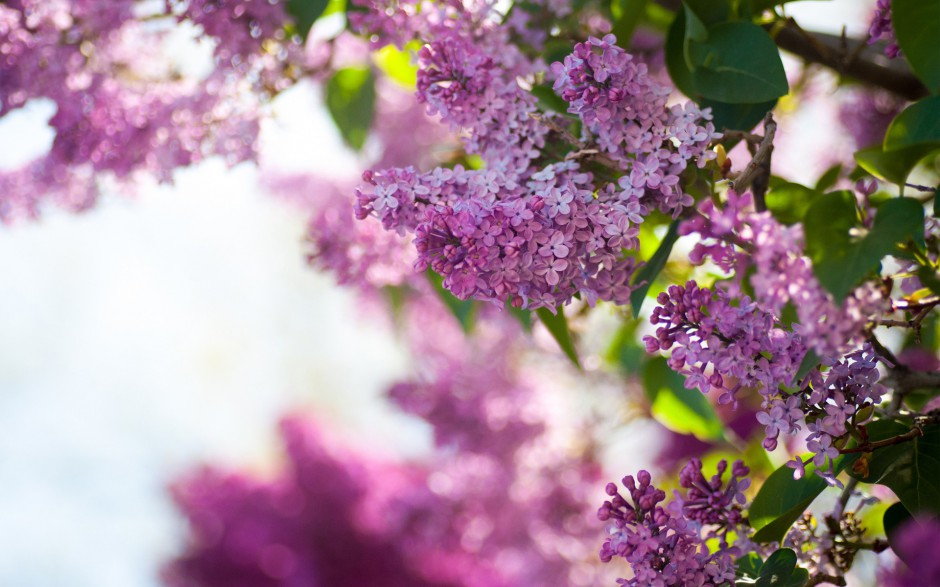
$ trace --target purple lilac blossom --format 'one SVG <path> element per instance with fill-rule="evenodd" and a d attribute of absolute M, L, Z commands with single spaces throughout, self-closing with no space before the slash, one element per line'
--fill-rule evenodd
<path fill-rule="evenodd" d="M 768 212 L 759 213 L 748 211 L 751 206 L 751 195 L 728 191 L 726 206 L 720 207 L 708 198 L 699 205 L 699 214 L 681 224 L 680 235 L 697 234 L 701 237 L 689 257 L 695 265 L 710 260 L 724 271 L 734 274 L 728 290 L 735 298 L 746 288 L 742 280 L 748 278 L 754 292 L 754 299 L 762 309 L 779 318 L 789 303 L 794 307 L 797 317 L 792 329 L 803 338 L 805 346 L 813 348 L 819 355 L 838 355 L 861 343 L 864 326 L 872 316 L 882 313 L 886 309 L 887 301 L 880 289 L 869 283 L 859 286 L 839 305 L 823 288 L 813 274 L 811 262 L 803 253 L 803 225 L 784 226 Z"/>
<path fill-rule="evenodd" d="M 216 43 L 216 67 L 204 80 L 188 79 L 164 64 L 161 52 L 169 30 L 135 18 L 139 3 L 123 0 L 103 4 L 86 0 L 18 0 L 0 5 L 0 117 L 30 100 L 44 97 L 53 101 L 58 109 L 48 123 L 56 133 L 50 153 L 18 169 L 1 173 L 0 182 L 6 188 L 0 196 L 0 221 L 9 222 L 38 215 L 42 201 L 51 200 L 78 211 L 92 206 L 98 195 L 97 177 L 110 176 L 125 183 L 142 171 L 162 181 L 170 181 L 174 169 L 196 163 L 210 156 L 223 156 L 230 165 L 255 158 L 260 99 L 286 87 L 287 56 L 262 49 L 263 43 L 274 41 L 288 18 L 282 5 L 260 0 L 236 3 L 172 2 L 173 13 L 156 12 L 151 16 L 169 19 L 175 14 L 181 21 L 193 17 L 202 27 L 199 35 L 212 37 Z M 301 56 L 289 40 L 280 38 L 279 46 L 297 60 Z"/>
<path fill-rule="evenodd" d="M 790 385 L 806 350 L 801 338 L 783 329 L 774 317 L 745 296 L 735 306 L 727 293 L 699 287 L 693 280 L 683 286 L 674 285 L 659 295 L 649 322 L 657 326 L 656 336 L 646 336 L 644 340 L 648 352 L 672 350 L 668 363 L 672 369 L 686 376 L 686 388 L 697 388 L 706 394 L 713 388 L 720 390 L 719 403 L 732 403 L 741 388 L 756 388 L 765 396 L 776 395 L 779 385 Z"/>
<path fill-rule="evenodd" d="M 868 43 L 871 44 L 882 42 L 886 44 L 884 51 L 885 55 L 892 59 L 898 57 L 901 53 L 895 37 L 893 26 L 891 19 L 891 0 L 878 0 L 876 7 L 872 17 L 869 29 L 869 38 Z"/>
<path fill-rule="evenodd" d="M 638 230 L 635 224 L 641 221 L 646 210 L 635 200 L 623 200 L 611 189 L 595 198 L 590 188 L 591 175 L 581 172 L 574 162 L 549 165 L 522 185 L 497 172 L 438 168 L 422 175 L 411 168 L 364 173 L 366 186 L 357 191 L 357 215 L 361 218 L 377 214 L 386 228 L 401 233 L 414 232 L 418 256 L 417 269 L 430 268 L 444 276 L 444 285 L 460 299 L 473 298 L 531 308 L 547 307 L 554 310 L 581 292 L 590 301 L 601 299 L 623 304 L 628 303 L 635 260 L 622 254 L 622 249 L 636 249 Z"/>
<path fill-rule="evenodd" d="M 702 167 L 716 155 L 707 148 L 713 139 L 720 137 L 715 131 L 709 110 L 701 111 L 691 102 L 667 108 L 666 101 L 672 91 L 650 77 L 646 65 L 615 45 L 614 35 L 606 35 L 603 39 L 591 38 L 585 43 L 579 43 L 563 63 L 552 64 L 552 73 L 555 77 L 554 90 L 570 104 L 568 111 L 579 116 L 584 124 L 585 139 L 592 140 L 620 166 L 626 174 L 620 183 L 626 191 L 640 197 L 642 201 L 676 217 L 694 202 L 692 197 L 681 190 L 680 175 L 691 161 Z"/>
<path fill-rule="evenodd" d="M 629 579 L 618 579 L 618 584 L 630 587 L 653 585 L 672 586 L 717 586 L 733 583 L 735 578 L 734 555 L 730 550 L 721 548 L 712 553 L 706 544 L 701 522 L 690 517 L 683 509 L 683 499 L 676 499 L 665 508 L 660 505 L 666 498 L 665 492 L 654 487 L 649 472 L 642 470 L 635 477 L 627 476 L 621 481 L 628 492 L 628 497 L 622 496 L 614 482 L 607 485 L 606 492 L 612 499 L 604 503 L 597 513 L 600 520 L 609 522 L 609 534 L 600 551 L 601 560 L 608 563 L 616 557 L 625 559 L 629 563 L 633 576 Z M 708 507 L 691 512 L 694 516 L 707 517 L 704 512 L 715 512 Z M 686 476 L 691 480 L 695 464 Z M 693 496 L 693 503 L 699 499 Z"/>
<path fill-rule="evenodd" d="M 851 352 L 841 359 L 823 356 L 822 363 L 829 368 L 824 373 L 814 369 L 809 374 L 806 387 L 798 395 L 790 396 L 800 398 L 800 410 L 806 415 L 809 434 L 806 439 L 807 448 L 813 453 L 812 460 L 818 474 L 833 485 L 842 485 L 835 478 L 833 463 L 840 453 L 835 446 L 837 440 L 844 438 L 850 433 L 847 424 L 862 425 L 871 420 L 873 411 L 867 410 L 868 416 L 859 417 L 866 409 L 880 404 L 887 390 L 879 381 L 878 362 L 886 362 L 876 354 L 867 342 L 861 349 Z M 794 468 L 797 476 L 801 476 L 805 465 L 798 456 L 787 464 Z"/>

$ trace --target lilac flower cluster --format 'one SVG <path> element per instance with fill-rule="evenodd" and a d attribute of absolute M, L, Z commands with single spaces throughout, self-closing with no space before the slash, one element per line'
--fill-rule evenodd
<path fill-rule="evenodd" d="M 802 412 L 806 414 L 807 426 L 810 433 L 807 437 L 807 448 L 814 453 L 812 459 L 818 474 L 833 484 L 838 484 L 834 477 L 833 462 L 839 453 L 836 443 L 850 433 L 850 427 L 867 423 L 873 417 L 871 408 L 881 403 L 886 390 L 878 381 L 880 377 L 877 363 L 885 361 L 874 352 L 871 345 L 867 344 L 860 349 L 848 354 L 842 359 L 824 358 L 822 363 L 829 367 L 824 374 L 817 370 L 811 371 L 802 399 Z M 801 478 L 804 473 L 804 463 L 799 457 L 787 464 L 795 469 L 795 475 Z"/>
<path fill-rule="evenodd" d="M 191 165 L 215 154 L 232 164 L 255 158 L 260 98 L 285 87 L 282 63 L 286 55 L 261 51 L 269 33 L 276 37 L 288 18 L 282 5 L 259 0 L 252 2 L 172 2 L 164 8 L 177 11 L 177 19 L 196 19 L 204 35 L 215 35 L 217 55 L 227 55 L 204 80 L 188 79 L 166 63 L 164 51 L 168 28 L 134 18 L 139 3 L 123 0 L 102 4 L 85 0 L 18 0 L 0 5 L 0 79 L 4 80 L 0 100 L 0 117 L 38 97 L 53 100 L 57 111 L 48 123 L 56 133 L 50 153 L 20 168 L 0 174 L 0 181 L 6 188 L 0 196 L 0 219 L 6 222 L 37 215 L 42 200 L 52 199 L 78 211 L 92 205 L 98 194 L 98 178 L 110 176 L 123 182 L 142 171 L 168 182 L 175 168 Z M 171 22 L 174 13 L 156 11 L 148 16 Z M 245 92 L 247 78 L 253 81 L 253 93 Z M 264 70 L 275 72 L 265 78 Z"/>
<path fill-rule="evenodd" d="M 706 393 L 713 388 L 720 389 L 719 403 L 732 403 L 741 388 L 756 388 L 764 395 L 774 395 L 780 385 L 790 385 L 806 350 L 801 338 L 783 329 L 771 314 L 745 296 L 736 307 L 726 292 L 700 288 L 696 282 L 690 281 L 684 286 L 674 285 L 659 295 L 649 322 L 658 326 L 655 336 L 646 336 L 644 340 L 648 352 L 673 350 L 667 362 L 673 370 L 686 375 L 686 388 L 697 388 Z"/>
<path fill-rule="evenodd" d="M 681 500 L 673 501 L 666 509 L 659 505 L 665 500 L 665 492 L 654 487 L 649 473 L 641 469 L 635 480 L 633 476 L 625 476 L 621 482 L 628 491 L 629 500 L 620 494 L 616 485 L 610 482 L 605 490 L 612 499 L 604 503 L 597 513 L 601 521 L 610 521 L 609 534 L 600 551 L 601 560 L 608 563 L 615 557 L 624 558 L 630 565 L 634 576 L 629 579 L 618 579 L 619 584 L 632 587 L 652 585 L 673 586 L 697 585 L 702 586 L 719 586 L 734 582 L 735 572 L 733 554 L 723 548 L 712 554 L 701 534 L 701 524 L 683 511 Z M 693 514 L 701 517 L 719 517 L 708 507 L 699 509 Z"/>
<path fill-rule="evenodd" d="M 466 133 L 463 138 L 467 152 L 480 155 L 490 170 L 513 175 L 525 174 L 543 147 L 547 128 L 529 115 L 536 113 L 536 97 L 521 88 L 516 80 L 516 74 L 524 73 L 527 63 L 506 43 L 495 34 L 470 36 L 457 29 L 446 29 L 418 52 L 417 100 L 427 105 L 429 115 L 437 115 L 454 130 L 461 130 Z"/>
<path fill-rule="evenodd" d="M 891 0 L 878 0 L 877 5 L 872 17 L 869 29 L 869 44 L 881 42 L 885 42 L 886 46 L 883 53 L 890 58 L 895 58 L 899 56 L 901 52 L 896 40 L 891 17 Z"/>
<path fill-rule="evenodd" d="M 688 519 L 696 521 L 703 526 L 711 528 L 707 538 L 721 537 L 721 548 L 728 548 L 728 533 L 734 533 L 743 537 L 747 532 L 747 523 L 742 512 L 747 500 L 743 492 L 750 486 L 750 479 L 746 478 L 750 471 L 742 461 L 737 461 L 732 465 L 730 478 L 725 484 L 722 478 L 728 467 L 727 461 L 723 459 L 718 463 L 716 473 L 709 481 L 702 473 L 702 462 L 694 457 L 680 470 L 679 485 L 688 490 L 685 496 L 681 499 L 683 515 Z"/>
<path fill-rule="evenodd" d="M 462 299 L 472 298 L 500 302 L 510 301 L 517 306 L 558 308 L 580 292 L 590 301 L 601 299 L 626 304 L 629 298 L 635 258 L 623 255 L 622 249 L 636 249 L 639 224 L 647 210 L 634 198 L 609 189 L 596 198 L 591 190 L 591 175 L 580 172 L 576 163 L 566 162 L 547 166 L 522 185 L 496 171 L 468 171 L 459 166 L 453 170 L 439 168 L 421 175 L 410 168 L 365 173 L 364 179 L 371 188 L 357 190 L 357 216 L 362 218 L 375 213 L 387 229 L 414 232 L 419 269 L 430 267 L 444 277 L 444 286 Z"/>
<path fill-rule="evenodd" d="M 792 327 L 808 347 L 812 347 L 819 355 L 839 355 L 860 341 L 863 329 L 870 317 L 882 312 L 887 304 L 884 295 L 872 284 L 862 284 L 839 305 L 823 288 L 813 274 L 811 263 L 803 254 L 803 227 L 799 224 L 787 227 L 773 218 L 769 212 L 758 213 L 749 211 L 752 196 L 748 193 L 739 195 L 729 190 L 726 204 L 722 209 L 710 200 L 702 201 L 698 214 L 680 226 L 680 235 L 697 233 L 701 237 L 690 254 L 690 260 L 697 265 L 709 259 L 723 270 L 735 275 L 728 292 L 737 297 L 744 288 L 743 279 L 749 279 L 754 292 L 754 299 L 762 309 L 779 318 L 788 302 L 794 307 L 798 320 Z"/>
<path fill-rule="evenodd" d="M 588 125 L 604 147 L 618 157 L 625 171 L 615 184 L 595 185 L 593 175 L 581 172 L 577 162 L 567 161 L 536 167 L 549 128 L 536 117 L 535 98 L 516 81 L 532 73 L 534 66 L 504 39 L 504 33 L 477 21 L 458 21 L 450 27 L 433 27 L 435 37 L 419 53 L 417 97 L 454 130 L 461 131 L 467 152 L 480 154 L 486 169 L 469 171 L 460 166 L 421 173 L 409 167 L 367 173 L 357 195 L 357 218 L 378 217 L 386 229 L 415 234 L 419 270 L 429 267 L 444 277 L 444 286 L 462 299 L 472 298 L 530 308 L 556 308 L 580 294 L 590 303 L 602 299 L 627 304 L 636 260 L 622 251 L 637 249 L 638 224 L 653 206 L 677 215 L 692 199 L 678 188 L 680 172 L 693 160 L 702 166 L 711 156 L 705 148 L 716 135 L 710 123 L 698 124 L 709 115 L 692 106 L 665 108 L 667 90 L 651 80 L 644 67 L 614 45 L 612 36 L 579 45 L 575 55 L 588 51 L 591 62 L 605 72 L 602 82 L 615 85 L 616 109 L 571 107 L 591 123 L 603 118 L 610 126 Z M 555 87 L 569 100 L 581 105 L 585 99 L 574 97 L 574 79 L 584 75 L 586 65 L 576 66 L 577 56 L 554 68 L 565 73 Z M 616 137 L 612 129 L 622 122 L 626 130 Z M 597 112 L 615 112 L 618 119 Z"/>
<path fill-rule="evenodd" d="M 651 78 L 645 65 L 615 45 L 616 39 L 612 34 L 601 39 L 590 38 L 588 42 L 576 44 L 573 54 L 552 65 L 555 91 L 570 104 L 568 111 L 577 114 L 584 124 L 585 138 L 594 140 L 600 149 L 609 154 L 627 174 L 621 184 L 641 198 L 646 198 L 662 211 L 677 217 L 683 208 L 693 205 L 693 198 L 682 191 L 679 177 L 691 161 L 701 167 L 716 155 L 707 148 L 713 139 L 720 137 L 711 122 L 710 110 L 701 111 L 692 102 L 667 108 L 666 102 L 671 90 Z"/>

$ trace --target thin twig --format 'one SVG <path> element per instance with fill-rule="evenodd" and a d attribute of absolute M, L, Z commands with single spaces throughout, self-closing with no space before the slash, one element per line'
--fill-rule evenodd
<path fill-rule="evenodd" d="M 813 575 L 806 584 L 806 587 L 814 587 L 824 583 L 828 583 L 843 587 L 847 584 L 844 578 L 836 576 L 824 574 Z"/>
<path fill-rule="evenodd" d="M 916 426 L 904 434 L 874 442 L 865 442 L 856 447 L 840 449 L 839 454 L 863 453 L 867 453 L 884 447 L 907 442 L 915 438 L 923 436 L 923 431 L 920 427 Z"/>
<path fill-rule="evenodd" d="M 773 141 L 777 126 L 773 118 L 772 112 L 768 112 L 763 120 L 764 134 L 752 159 L 745 168 L 731 183 L 731 187 L 739 193 L 743 192 L 753 183 L 755 188 L 752 192 L 754 197 L 756 212 L 762 212 L 766 210 L 764 196 L 767 187 L 765 181 L 769 179 L 770 169 L 770 161 L 773 149 Z"/>

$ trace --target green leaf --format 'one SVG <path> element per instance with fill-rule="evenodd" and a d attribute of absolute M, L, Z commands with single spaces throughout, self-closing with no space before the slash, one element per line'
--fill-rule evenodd
<path fill-rule="evenodd" d="M 665 44 L 665 60 L 668 73 L 675 86 L 683 93 L 690 98 L 697 97 L 691 70 L 685 59 L 685 24 L 686 20 L 684 10 L 679 10 L 667 32 Z"/>
<path fill-rule="evenodd" d="M 470 333 L 473 328 L 474 318 L 476 307 L 475 303 L 470 300 L 461 300 L 455 296 L 443 286 L 443 278 L 438 274 L 429 268 L 426 272 L 426 276 L 441 300 L 451 312 L 461 326 L 465 333 Z"/>
<path fill-rule="evenodd" d="M 640 19 L 644 15 L 646 5 L 648 0 L 611 0 L 610 7 L 613 19 L 611 32 L 615 35 L 618 41 L 618 45 L 622 47 L 628 47 L 634 31 Z"/>
<path fill-rule="evenodd" d="M 787 547 L 777 550 L 770 555 L 760 568 L 760 572 L 756 582 L 756 587 L 802 587 L 808 579 L 808 572 L 804 569 L 796 567 L 797 559 L 795 552 Z"/>
<path fill-rule="evenodd" d="M 551 111 L 566 115 L 568 111 L 568 103 L 554 92 L 550 84 L 537 84 L 532 87 L 531 92 L 538 100 L 540 105 L 544 111 Z"/>
<path fill-rule="evenodd" d="M 705 98 L 727 103 L 759 103 L 771 101 L 788 93 L 788 84 L 778 50 L 773 40 L 763 28 L 750 22 L 739 21 L 722 23 L 708 30 L 708 36 L 706 41 L 690 40 L 690 47 L 693 84 L 699 94 Z"/>
<path fill-rule="evenodd" d="M 940 295 L 940 275 L 933 269 L 925 267 L 920 267 L 918 270 L 918 277 L 923 285 L 929 289 L 935 294 Z"/>
<path fill-rule="evenodd" d="M 759 576 L 760 571 L 763 561 L 759 555 L 753 551 L 736 560 L 736 569 L 738 577 L 745 577 L 755 579 Z"/>
<path fill-rule="evenodd" d="M 835 164 L 825 171 L 816 184 L 814 189 L 819 192 L 825 192 L 832 188 L 838 180 L 842 172 L 842 164 Z"/>
<path fill-rule="evenodd" d="M 563 309 L 559 308 L 556 315 L 546 308 L 540 308 L 536 310 L 537 316 L 546 327 L 558 344 L 561 349 L 579 370 L 581 366 L 573 341 Z"/>
<path fill-rule="evenodd" d="M 804 216 L 804 230 L 806 242 L 806 253 L 813 262 L 813 270 L 822 285 L 836 297 L 837 301 L 841 301 L 859 278 L 867 272 L 877 261 L 865 263 L 854 254 L 853 245 L 849 231 L 857 225 L 858 221 L 855 198 L 851 192 L 844 190 L 823 195 L 815 198 Z M 848 266 L 845 261 L 854 259 L 862 268 Z"/>
<path fill-rule="evenodd" d="M 704 395 L 696 389 L 687 389 L 684 385 L 684 377 L 673 371 L 664 357 L 655 357 L 647 362 L 643 374 L 643 381 L 646 394 L 652 403 L 651 412 L 655 419 L 668 429 L 683 434 L 692 434 L 703 440 L 719 440 L 723 438 L 723 424 Z"/>
<path fill-rule="evenodd" d="M 807 375 L 812 369 L 820 364 L 821 359 L 814 350 L 809 349 L 802 360 L 800 365 L 794 378 L 794 381 L 798 383 L 801 379 Z"/>
<path fill-rule="evenodd" d="M 684 7 L 693 12 L 697 20 L 707 29 L 709 29 L 718 24 L 731 20 L 734 16 L 730 0 L 683 0 Z M 692 37 L 696 40 L 704 40 L 707 36 L 707 32 L 699 38 L 698 36 Z"/>
<path fill-rule="evenodd" d="M 854 195 L 850 192 L 841 191 L 827 194 L 816 199 L 807 211 L 804 221 L 806 236 L 806 250 L 813 263 L 813 271 L 819 281 L 839 302 L 870 272 L 878 267 L 883 257 L 895 251 L 897 246 L 911 238 L 918 242 L 923 240 L 923 206 L 915 200 L 908 198 L 894 198 L 886 202 L 880 207 L 871 230 L 860 242 L 853 242 L 850 233 L 857 220 Z"/>
<path fill-rule="evenodd" d="M 929 144 L 924 144 L 897 150 L 887 153 L 879 146 L 870 147 L 856 152 L 854 157 L 859 166 L 872 175 L 899 185 L 903 185 L 911 171 L 916 167 L 919 162 L 937 149 Z"/>
<path fill-rule="evenodd" d="M 790 527 L 796 521 L 823 490 L 828 486 L 825 480 L 815 474 L 815 466 L 810 462 L 805 468 L 805 475 L 800 479 L 793 479 L 794 470 L 784 465 L 773 472 L 764 482 L 751 504 L 748 515 L 752 526 L 756 531 L 753 539 L 760 543 L 764 543 L 782 540 Z M 837 460 L 834 468 L 837 474 L 842 468 L 841 460 Z"/>
<path fill-rule="evenodd" d="M 929 96 L 918 101 L 906 108 L 893 119 L 886 131 L 883 148 L 888 153 L 914 146 L 926 146 L 930 148 L 940 147 L 940 96 Z M 934 58 L 940 62 L 940 53 Z"/>
<path fill-rule="evenodd" d="M 404 52 L 393 45 L 388 45 L 373 53 L 376 64 L 388 77 L 405 87 L 413 90 L 416 84 L 418 67 L 413 61 L 412 56 L 420 47 L 416 42 L 406 44 Z"/>
<path fill-rule="evenodd" d="M 776 105 L 776 99 L 767 102 L 748 104 L 732 104 L 706 99 L 702 99 L 699 103 L 702 108 L 708 107 L 712 109 L 714 127 L 719 130 L 726 129 L 748 131 L 752 130 L 764 117 L 768 111 L 772 110 Z"/>
<path fill-rule="evenodd" d="M 776 6 L 788 3 L 795 0 L 750 0 L 750 5 L 755 15 L 760 15 L 764 10 L 768 10 Z"/>
<path fill-rule="evenodd" d="M 850 475 L 862 482 L 886 485 L 896 494 L 906 509 L 915 514 L 926 510 L 935 514 L 940 513 L 940 432 L 940 426 L 935 425 L 923 428 L 924 435 L 902 443 L 887 446 L 874 450 L 868 465 L 868 476 L 855 472 L 851 466 L 847 467 Z M 907 433 L 911 429 L 908 425 L 889 420 L 880 420 L 866 426 L 871 441 L 880 441 Z M 858 459 L 860 454 L 854 453 L 846 457 L 847 465 Z"/>
<path fill-rule="evenodd" d="M 935 0 L 891 0 L 891 19 L 897 41 L 904 55 L 917 75 L 932 92 L 936 93 L 940 92 L 940 37 L 937 33 L 937 23 L 940 23 L 940 3 Z"/>
<path fill-rule="evenodd" d="M 329 0 L 288 0 L 286 8 L 289 15 L 293 17 L 298 32 L 305 41 L 314 23 L 324 12 L 329 4 Z"/>
<path fill-rule="evenodd" d="M 375 89 L 375 78 L 370 68 L 351 67 L 338 70 L 328 82 L 326 89 L 326 99 L 327 107 L 344 141 L 355 150 L 359 150 L 363 147 L 373 120 L 376 94 Z"/>
<path fill-rule="evenodd" d="M 814 200 L 821 195 L 821 192 L 797 183 L 786 181 L 772 176 L 770 183 L 769 190 L 765 197 L 765 202 L 768 209 L 777 220 L 788 225 L 795 224 L 804 218 L 809 207 Z"/>
<path fill-rule="evenodd" d="M 664 267 L 675 243 L 678 239 L 678 231 L 679 221 L 675 220 L 670 225 L 667 232 L 656 251 L 646 264 L 636 274 L 633 280 L 633 285 L 642 284 L 631 293 L 630 299 L 634 317 L 638 317 L 644 300 L 653 282 Z"/>

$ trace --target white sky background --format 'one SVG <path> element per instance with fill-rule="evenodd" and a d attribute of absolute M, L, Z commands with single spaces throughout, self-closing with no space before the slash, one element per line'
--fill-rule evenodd
<path fill-rule="evenodd" d="M 166 481 L 202 461 L 265 470 L 280 448 L 274 423 L 290 407 L 304 407 L 351 438 L 417 455 L 427 444 L 426 430 L 376 399 L 385 384 L 406 371 L 406 362 L 392 335 L 358 311 L 353 295 L 307 267 L 303 260 L 304 215 L 259 191 L 257 170 L 246 164 L 230 170 L 213 161 L 179 173 L 176 186 L 145 187 L 134 197 L 108 195 L 90 212 L 77 216 L 50 209 L 40 223 L 0 229 L 0 537 L 0 584 L 4 587 L 156 587 L 156 568 L 182 545 L 183 527 L 164 494 Z M 312 88 L 303 85 L 281 97 L 263 135 L 265 160 L 287 171 L 348 169 L 355 161 L 341 145 Z M 0 168 L 12 167 L 46 150 L 52 137 L 44 123 L 52 108 L 40 103 L 0 120 Z M 859 2 L 794 2 L 788 12 L 824 25 L 865 14 Z"/>
<path fill-rule="evenodd" d="M 405 371 L 405 361 L 391 334 L 357 310 L 354 296 L 307 267 L 302 257 L 306 215 L 259 191 L 257 169 L 247 164 L 230 170 L 216 160 L 179 174 L 176 186 L 144 187 L 136 197 L 108 196 L 93 210 L 78 217 L 51 209 L 41 222 L 0 230 L 0 430 L 0 585 L 7 587 L 129 587 L 157 585 L 155 568 L 182 544 L 182 527 L 163 491 L 168 480 L 202 461 L 262 469 L 279 450 L 275 421 L 291 407 L 302 407 L 354 438 L 409 453 L 421 452 L 427 441 L 424 428 L 376 399 L 384 384 Z M 349 161 L 325 116 L 316 110 L 315 91 L 301 86 L 277 104 L 277 119 L 264 127 L 270 155 L 287 168 L 349 169 Z M 9 166 L 47 148 L 52 133 L 41 131 L 51 108 L 41 103 L 0 123 L 0 165 Z"/>

